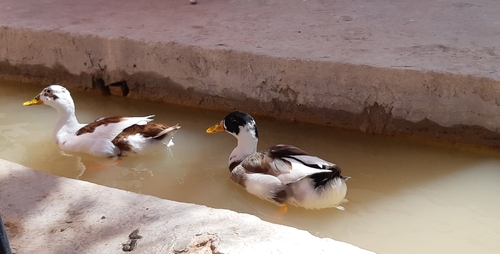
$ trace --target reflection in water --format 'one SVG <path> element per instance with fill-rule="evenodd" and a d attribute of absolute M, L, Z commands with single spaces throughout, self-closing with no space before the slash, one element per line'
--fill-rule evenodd
<path fill-rule="evenodd" d="M 500 204 L 497 197 L 500 193 L 500 155 L 491 151 L 449 146 L 418 141 L 374 136 L 303 124 L 290 124 L 256 116 L 260 134 L 259 150 L 278 143 L 292 144 L 320 157 L 340 165 L 344 174 L 352 177 L 348 182 L 346 210 L 328 209 L 316 211 L 292 207 L 282 216 L 276 214 L 276 206 L 251 195 L 230 180 L 227 165 L 227 156 L 235 146 L 235 139 L 229 135 L 207 136 L 205 129 L 225 116 L 228 112 L 214 112 L 128 100 L 123 98 L 94 96 L 73 92 L 78 117 L 84 123 L 106 115 L 139 115 L 156 114 L 155 121 L 180 124 L 184 127 L 176 133 L 172 155 L 167 150 L 145 157 L 128 157 L 118 161 L 84 155 L 62 153 L 50 138 L 57 115 L 50 107 L 23 107 L 22 103 L 40 92 L 41 87 L 0 81 L 0 157 L 46 172 L 108 186 L 178 201 L 188 202 L 253 214 L 265 220 L 300 228 L 322 237 L 330 237 L 381 253 L 493 253 L 500 248 Z"/>

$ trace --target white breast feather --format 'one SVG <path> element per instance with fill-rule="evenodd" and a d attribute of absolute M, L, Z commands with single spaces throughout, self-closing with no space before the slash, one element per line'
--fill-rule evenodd
<path fill-rule="evenodd" d="M 96 139 L 90 138 L 78 138 L 81 136 L 74 136 L 58 145 L 63 150 L 74 152 L 78 152 L 89 153 L 95 156 L 115 156 L 119 154 L 119 150 L 109 139 L 97 138 Z"/>

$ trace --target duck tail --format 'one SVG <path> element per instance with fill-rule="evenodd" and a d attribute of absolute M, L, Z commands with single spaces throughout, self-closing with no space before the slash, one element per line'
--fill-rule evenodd
<path fill-rule="evenodd" d="M 174 134 L 177 130 L 181 128 L 182 127 L 177 124 L 176 125 L 169 127 L 160 132 L 156 135 L 153 137 L 152 137 L 153 139 L 162 140 L 168 136 L 168 134 Z"/>
<path fill-rule="evenodd" d="M 309 176 L 314 182 L 314 188 L 324 187 L 325 186 L 332 181 L 338 178 L 345 180 L 349 179 L 351 177 L 345 176 L 341 176 L 339 168 L 335 168 L 338 170 L 334 170 L 327 172 L 321 172 L 313 174 Z"/>
<path fill-rule="evenodd" d="M 352 177 L 348 176 L 341 176 L 341 178 L 345 181 L 346 181 Z"/>

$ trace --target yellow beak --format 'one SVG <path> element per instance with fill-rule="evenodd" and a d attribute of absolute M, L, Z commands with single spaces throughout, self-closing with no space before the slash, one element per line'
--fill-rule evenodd
<path fill-rule="evenodd" d="M 35 98 L 29 101 L 24 102 L 23 105 L 26 106 L 37 105 L 44 104 L 43 101 L 40 100 L 40 95 L 37 95 Z"/>
<path fill-rule="evenodd" d="M 212 134 L 218 132 L 225 132 L 225 130 L 224 125 L 222 120 L 221 122 L 211 127 L 209 127 L 206 131 L 206 133 Z"/>

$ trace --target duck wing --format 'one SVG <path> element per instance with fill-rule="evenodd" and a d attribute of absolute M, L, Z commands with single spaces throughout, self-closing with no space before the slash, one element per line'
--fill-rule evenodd
<path fill-rule="evenodd" d="M 294 146 L 286 145 L 276 145 L 263 152 L 259 152 L 249 156 L 244 160 L 242 161 L 241 165 L 248 174 L 262 174 L 271 175 L 279 179 L 284 184 L 293 183 L 313 174 L 327 172 L 332 172 L 326 165 L 335 165 L 319 158 L 308 154 L 304 151 Z"/>
<path fill-rule="evenodd" d="M 316 156 L 311 155 L 303 150 L 297 147 L 290 145 L 286 145 L 281 144 L 273 146 L 269 150 L 269 156 L 276 158 L 288 158 L 296 160 L 309 167 L 320 169 L 326 169 L 337 168 L 336 164 L 326 161 Z"/>
<path fill-rule="evenodd" d="M 58 144 L 61 149 L 74 152 L 80 152 L 89 153 L 95 156 L 115 156 L 120 154 L 120 149 L 112 143 L 113 139 L 127 128 L 136 125 L 144 125 L 153 120 L 152 116 L 140 117 L 125 117 L 117 116 L 101 118 L 94 121 L 82 127 L 74 133 L 68 133 L 65 139 Z"/>
<path fill-rule="evenodd" d="M 153 120 L 154 115 L 143 117 L 124 117 L 118 116 L 106 117 L 100 118 L 84 126 L 75 133 L 77 137 L 92 139 L 102 139 L 113 140 L 116 136 L 122 132 L 127 128 L 134 125 L 145 125 L 149 122 Z"/>

